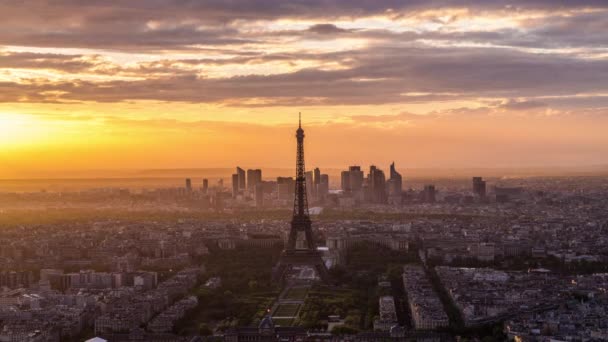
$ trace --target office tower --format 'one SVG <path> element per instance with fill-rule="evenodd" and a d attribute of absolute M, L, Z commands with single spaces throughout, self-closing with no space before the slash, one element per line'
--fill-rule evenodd
<path fill-rule="evenodd" d="M 423 196 L 424 202 L 430 203 L 434 203 L 435 201 L 435 186 L 433 185 L 425 185 L 424 187 Z"/>
<path fill-rule="evenodd" d="M 239 167 L 236 168 L 236 169 L 238 189 L 243 191 L 246 190 L 246 175 L 245 170 Z"/>
<path fill-rule="evenodd" d="M 308 199 L 312 200 L 311 201 L 311 202 L 315 200 L 316 199 L 314 193 L 314 176 L 312 171 L 308 171 L 310 172 L 305 172 L 305 178 L 307 193 Z"/>
<path fill-rule="evenodd" d="M 361 169 L 360 166 L 350 166 L 349 168 L 350 184 L 350 190 L 353 192 L 359 192 L 362 188 L 364 180 L 364 173 Z"/>
<path fill-rule="evenodd" d="M 320 184 L 321 178 L 321 172 L 319 168 L 318 167 L 314 169 L 314 185 L 312 190 L 313 196 L 313 197 L 317 199 L 319 198 L 318 189 L 318 185 Z"/>
<path fill-rule="evenodd" d="M 387 199 L 386 192 L 386 178 L 383 171 L 372 165 L 368 176 L 368 197 L 370 202 L 375 203 L 386 203 Z"/>
<path fill-rule="evenodd" d="M 472 182 L 473 190 L 474 194 L 482 198 L 485 198 L 486 194 L 486 181 L 484 181 L 482 177 L 474 177 L 472 178 Z"/>
<path fill-rule="evenodd" d="M 192 190 L 192 186 L 190 177 L 189 179 L 188 177 L 185 181 L 186 186 L 186 190 L 187 192 L 191 192 Z"/>
<path fill-rule="evenodd" d="M 349 171 L 342 171 L 341 174 L 341 188 L 344 192 L 348 192 L 351 190 L 350 187 L 350 175 Z"/>
<path fill-rule="evenodd" d="M 319 182 L 316 186 L 317 190 L 317 196 L 318 200 L 322 200 L 328 195 L 329 191 L 329 176 L 326 174 L 320 174 L 319 178 Z"/>
<path fill-rule="evenodd" d="M 390 177 L 387 182 L 387 186 L 389 201 L 392 204 L 401 204 L 402 198 L 402 176 L 397 172 L 395 166 L 394 161 L 390 166 Z"/>
<path fill-rule="evenodd" d="M 295 192 L 295 180 L 291 177 L 277 177 L 277 187 L 278 199 L 281 200 L 293 199 L 293 196 Z"/>
<path fill-rule="evenodd" d="M 297 142 L 296 183 L 295 197 L 291 227 L 287 244 L 281 255 L 280 259 L 273 271 L 273 281 L 279 281 L 284 280 L 286 274 L 295 266 L 303 266 L 307 265 L 315 268 L 319 277 L 326 283 L 328 280 L 328 272 L 315 243 L 312 230 L 312 224 L 309 213 L 308 208 L 304 159 L 304 146 L 303 148 L 304 132 L 300 125 L 296 133 Z M 300 249 L 296 248 L 296 243 L 299 233 L 304 233 L 304 248 Z"/>
<path fill-rule="evenodd" d="M 208 179 L 203 179 L 202 190 L 203 194 L 207 194 L 208 193 L 208 189 L 209 185 Z"/>
<path fill-rule="evenodd" d="M 262 208 L 264 205 L 264 185 L 261 181 L 260 183 L 257 183 L 254 192 L 255 190 L 255 199 L 256 207 L 258 208 Z"/>
<path fill-rule="evenodd" d="M 395 163 L 393 162 L 390 167 L 390 180 L 393 181 L 393 190 L 392 188 L 393 195 L 399 195 L 400 197 L 402 190 L 402 178 L 401 174 L 397 172 L 395 167 Z"/>
<path fill-rule="evenodd" d="M 257 184 L 261 182 L 262 180 L 262 171 L 259 169 L 250 169 L 248 170 L 247 171 L 247 188 L 250 193 L 254 193 L 256 189 Z"/>
<path fill-rule="evenodd" d="M 233 174 L 232 177 L 232 197 L 235 198 L 238 196 L 240 190 L 239 187 L 239 175 L 237 174 Z"/>

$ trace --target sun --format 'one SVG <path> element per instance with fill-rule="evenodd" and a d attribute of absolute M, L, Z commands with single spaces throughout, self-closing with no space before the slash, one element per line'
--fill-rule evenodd
<path fill-rule="evenodd" d="M 46 136 L 44 128 L 41 122 L 32 115 L 0 112 L 0 147 L 4 148 L 27 145 L 35 142 Z"/>

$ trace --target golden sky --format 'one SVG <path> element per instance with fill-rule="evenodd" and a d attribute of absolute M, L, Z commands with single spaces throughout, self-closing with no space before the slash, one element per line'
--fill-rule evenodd
<path fill-rule="evenodd" d="M 292 167 L 295 156 L 294 130 L 299 110 L 304 113 L 308 166 L 341 167 L 353 164 L 384 166 L 394 160 L 400 168 L 429 168 L 575 166 L 608 164 L 608 34 L 608 4 L 604 1 L 439 1 L 428 7 L 425 1 L 278 1 L 264 0 L 236 2 L 165 0 L 151 2 L 54 0 L 0 3 L 0 179 L 72 170 L 220 167 Z"/>

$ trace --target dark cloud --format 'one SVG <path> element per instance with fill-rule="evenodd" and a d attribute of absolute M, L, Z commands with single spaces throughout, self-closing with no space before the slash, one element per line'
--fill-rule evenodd
<path fill-rule="evenodd" d="M 149 50 L 153 51 L 191 48 L 198 45 L 218 46 L 256 42 L 257 37 L 238 32 L 233 26 L 238 21 L 272 20 L 288 18 L 301 18 L 319 20 L 319 24 L 313 26 L 307 31 L 319 34 L 334 34 L 346 32 L 331 23 L 332 18 L 355 18 L 382 14 L 395 17 L 415 15 L 418 11 L 430 9 L 427 1 L 420 0 L 402 1 L 395 0 L 385 1 L 357 0 L 350 1 L 330 0 L 304 0 L 290 1 L 272 0 L 226 1 L 159 0 L 151 1 L 81 1 L 71 0 L 35 1 L 22 2 L 3 2 L 0 6 L 0 20 L 4 28 L 0 32 L 0 45 L 9 45 L 51 47 L 79 47 L 127 50 Z M 515 1 L 489 0 L 484 1 L 462 0 L 433 1 L 433 8 L 462 7 L 469 8 L 473 14 L 477 11 L 498 10 L 515 14 L 525 10 L 537 9 L 550 11 L 561 9 L 608 8 L 606 0 L 562 1 L 539 0 Z M 560 25 L 558 21 L 546 34 L 571 26 L 566 23 Z M 603 25 L 598 25 L 593 35 L 602 40 Z M 562 17 L 561 21 L 576 20 Z M 587 24 L 590 32 L 594 28 Z M 542 29 L 537 34 L 543 35 Z M 584 23 L 589 21 L 580 19 Z"/>
<path fill-rule="evenodd" d="M 4 23 L 0 35 L 0 44 L 58 48 L 77 47 L 144 53 L 157 52 L 157 60 L 127 64 L 117 64 L 98 55 L 73 55 L 0 52 L 0 68 L 51 69 L 73 74 L 70 81 L 30 80 L 0 83 L 0 102 L 92 101 L 109 102 L 133 100 L 183 101 L 188 102 L 224 102 L 234 106 L 370 104 L 406 103 L 483 98 L 527 98 L 608 92 L 608 60 L 596 57 L 606 48 L 608 23 L 606 11 L 594 11 L 563 15 L 557 9 L 608 8 L 607 1 L 464 1 L 436 1 L 434 7 L 468 7 L 472 15 L 487 10 L 515 13 L 536 9 L 548 11 L 544 17 L 526 20 L 523 27 L 489 31 L 457 32 L 443 30 L 398 32 L 374 28 L 343 29 L 332 23 L 333 19 L 355 18 L 380 14 L 395 17 L 416 15 L 417 11 L 431 9 L 426 1 L 315 0 L 311 1 L 207 1 L 159 0 L 142 2 L 53 0 L 5 3 L 0 4 L 0 19 Z M 263 74 L 218 78 L 207 77 L 210 68 L 285 62 L 293 65 L 304 61 L 316 66 L 276 75 Z M 340 51 L 325 53 L 310 48 L 287 52 L 264 51 L 264 46 L 280 46 L 284 40 L 315 39 L 325 44 L 333 38 L 345 37 L 366 39 L 364 47 L 347 47 Z M 239 29 L 244 21 L 307 18 L 319 23 L 303 29 L 272 32 Z M 138 80 L 87 81 L 74 79 L 81 73 L 137 77 Z M 534 100 L 511 101 L 500 105 L 510 110 L 538 108 L 545 105 Z M 205 53 L 205 58 L 167 59 L 162 54 L 182 51 Z M 527 48 L 553 48 L 586 47 L 583 52 L 538 53 Z M 207 57 L 213 54 L 225 54 L 222 58 Z M 249 44 L 260 46 L 248 49 Z"/>
<path fill-rule="evenodd" d="M 370 47 L 368 51 L 360 51 L 337 54 L 341 58 L 350 58 L 354 60 L 352 68 L 341 70 L 330 70 L 306 69 L 291 73 L 272 75 L 254 75 L 225 78 L 205 78 L 185 71 L 167 76 L 135 81 L 36 83 L 28 85 L 15 85 L 3 95 L 3 100 L 15 97 L 9 95 L 24 90 L 28 98 L 39 100 L 42 92 L 49 91 L 65 92 L 59 99 L 108 102 L 131 100 L 148 100 L 202 102 L 216 102 L 229 101 L 233 105 L 247 105 L 250 99 L 263 99 L 264 105 L 307 104 L 376 104 L 447 100 L 485 97 L 522 98 L 565 95 L 584 92 L 608 92 L 608 60 L 584 60 L 573 58 L 538 55 L 495 49 L 423 49 Z M 526 108 L 539 103 L 510 102 L 504 105 L 514 108 Z M 145 75 L 149 70 L 144 68 L 140 75 Z"/>
<path fill-rule="evenodd" d="M 342 29 L 333 24 L 317 24 L 308 28 L 308 31 L 311 32 L 319 34 L 337 34 L 349 32 L 348 30 Z"/>

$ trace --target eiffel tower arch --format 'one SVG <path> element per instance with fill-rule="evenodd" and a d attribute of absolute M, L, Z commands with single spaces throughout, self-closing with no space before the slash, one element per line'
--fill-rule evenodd
<path fill-rule="evenodd" d="M 328 282 L 328 271 L 322 259 L 321 254 L 317 249 L 312 232 L 312 224 L 309 213 L 308 208 L 305 173 L 304 154 L 304 148 L 303 144 L 305 135 L 301 125 L 301 116 L 300 114 L 299 126 L 296 132 L 297 144 L 295 194 L 292 221 L 287 244 L 281 255 L 280 259 L 273 272 L 273 280 L 276 282 L 283 280 L 287 272 L 294 266 L 313 266 L 323 282 Z M 299 233 L 304 233 L 304 248 L 297 248 L 296 244 L 297 238 Z"/>

